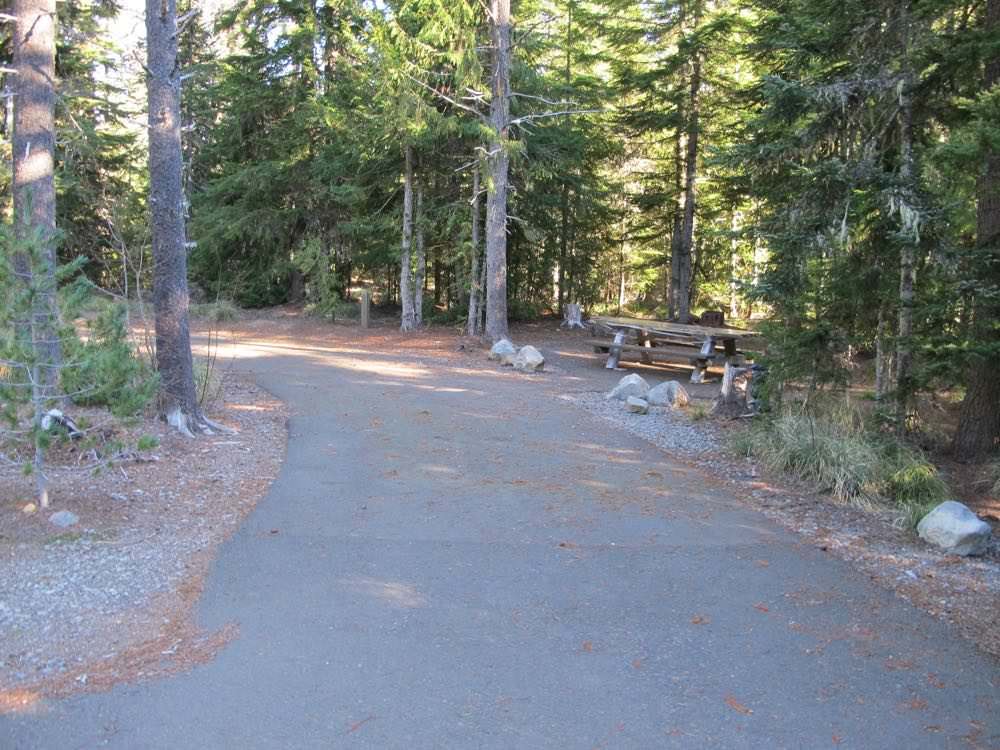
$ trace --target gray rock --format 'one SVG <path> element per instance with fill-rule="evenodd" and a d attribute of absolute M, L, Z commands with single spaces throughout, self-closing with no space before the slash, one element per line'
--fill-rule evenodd
<path fill-rule="evenodd" d="M 983 554 L 986 550 L 991 533 L 991 526 L 980 519 L 964 504 L 954 501 L 946 501 L 937 506 L 920 521 L 917 530 L 920 537 L 951 554 L 962 555 L 974 555 Z"/>
<path fill-rule="evenodd" d="M 626 409 L 630 412 L 640 414 L 648 414 L 649 403 L 644 399 L 633 396 L 629 396 L 626 400 Z"/>
<path fill-rule="evenodd" d="M 67 528 L 76 524 L 79 522 L 79 517 L 75 514 L 66 510 L 53 513 L 49 518 L 50 523 L 63 528 Z"/>
<path fill-rule="evenodd" d="M 530 345 L 526 345 L 519 350 L 512 362 L 514 369 L 525 372 L 533 372 L 542 370 L 544 368 L 545 360 L 541 353 L 534 347 Z"/>
<path fill-rule="evenodd" d="M 678 381 L 672 380 L 660 384 L 650 389 L 647 398 L 648 402 L 652 405 L 657 406 L 665 406 L 673 408 L 685 406 L 689 403 L 689 396 L 687 392 L 684 388 Z"/>
<path fill-rule="evenodd" d="M 649 384 L 640 376 L 634 373 L 623 377 L 619 382 L 605 397 L 610 400 L 613 399 L 624 401 L 631 396 L 644 399 L 649 392 Z"/>
<path fill-rule="evenodd" d="M 517 354 L 517 350 L 509 339 L 504 338 L 497 342 L 493 345 L 488 356 L 490 360 L 499 361 L 502 363 L 507 364 L 505 360 L 508 357 L 512 359 Z"/>

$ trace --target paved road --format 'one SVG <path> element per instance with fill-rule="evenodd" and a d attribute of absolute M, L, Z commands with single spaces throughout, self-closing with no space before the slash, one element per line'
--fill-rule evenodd
<path fill-rule="evenodd" d="M 783 531 L 689 468 L 553 397 L 544 381 L 415 356 L 327 351 L 306 345 L 246 348 L 241 363 L 294 409 L 287 463 L 267 498 L 217 558 L 198 615 L 208 629 L 238 620 L 241 635 L 211 662 L 180 676 L 56 703 L 43 715 L 0 718 L 0 748 L 501 748 L 883 748 L 1000 747 L 1000 717 L 995 704 L 1000 671 L 934 620 L 870 584 L 864 577 Z"/>

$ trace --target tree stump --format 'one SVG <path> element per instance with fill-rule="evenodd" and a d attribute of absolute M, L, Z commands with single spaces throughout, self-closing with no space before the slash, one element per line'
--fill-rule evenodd
<path fill-rule="evenodd" d="M 564 321 L 560 324 L 560 328 L 565 327 L 572 329 L 577 328 L 584 329 L 585 327 L 582 321 L 582 308 L 580 304 L 574 303 L 564 305 Z"/>

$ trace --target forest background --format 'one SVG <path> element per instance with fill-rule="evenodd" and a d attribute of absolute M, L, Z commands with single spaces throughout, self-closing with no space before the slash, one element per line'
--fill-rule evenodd
<path fill-rule="evenodd" d="M 506 335 L 508 320 L 532 319 L 576 302 L 590 311 L 685 320 L 709 308 L 765 330 L 772 401 L 794 388 L 798 404 L 841 398 L 862 382 L 879 430 L 908 440 L 935 432 L 918 404 L 941 393 L 956 417 L 937 442 L 962 460 L 991 457 L 1000 433 L 1000 1 L 683 0 L 679 2 L 552 0 L 401 0 L 300 0 L 200 3 L 183 0 L 177 9 L 189 277 L 197 300 L 258 308 L 292 301 L 328 317 L 351 314 L 350 300 L 363 286 L 409 330 L 428 322 L 453 323 L 493 339 Z M 55 178 L 59 260 L 76 266 L 94 286 L 133 300 L 151 284 L 151 249 L 142 10 L 127 2 L 70 0 L 57 4 Z M 13 96 L 8 96 L 0 130 L 3 212 L 11 220 Z M 0 25 L 4 91 L 12 91 L 11 24 Z"/>

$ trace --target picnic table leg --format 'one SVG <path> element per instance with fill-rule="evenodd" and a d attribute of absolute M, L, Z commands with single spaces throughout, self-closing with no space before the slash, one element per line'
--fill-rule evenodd
<path fill-rule="evenodd" d="M 690 383 L 695 384 L 703 383 L 706 375 L 709 363 L 714 351 L 714 338 L 710 335 L 706 335 L 700 350 L 701 359 L 698 359 L 690 377 Z"/>
<path fill-rule="evenodd" d="M 625 335 L 624 331 L 618 331 L 615 335 L 613 342 L 609 350 L 609 356 L 606 365 L 606 369 L 617 369 L 619 362 L 624 341 Z"/>
<path fill-rule="evenodd" d="M 644 349 L 650 349 L 653 345 L 648 332 L 644 330 L 641 333 L 639 341 L 643 345 Z M 648 364 L 652 364 L 652 359 L 647 351 L 640 351 L 640 356 L 643 363 Z"/>

